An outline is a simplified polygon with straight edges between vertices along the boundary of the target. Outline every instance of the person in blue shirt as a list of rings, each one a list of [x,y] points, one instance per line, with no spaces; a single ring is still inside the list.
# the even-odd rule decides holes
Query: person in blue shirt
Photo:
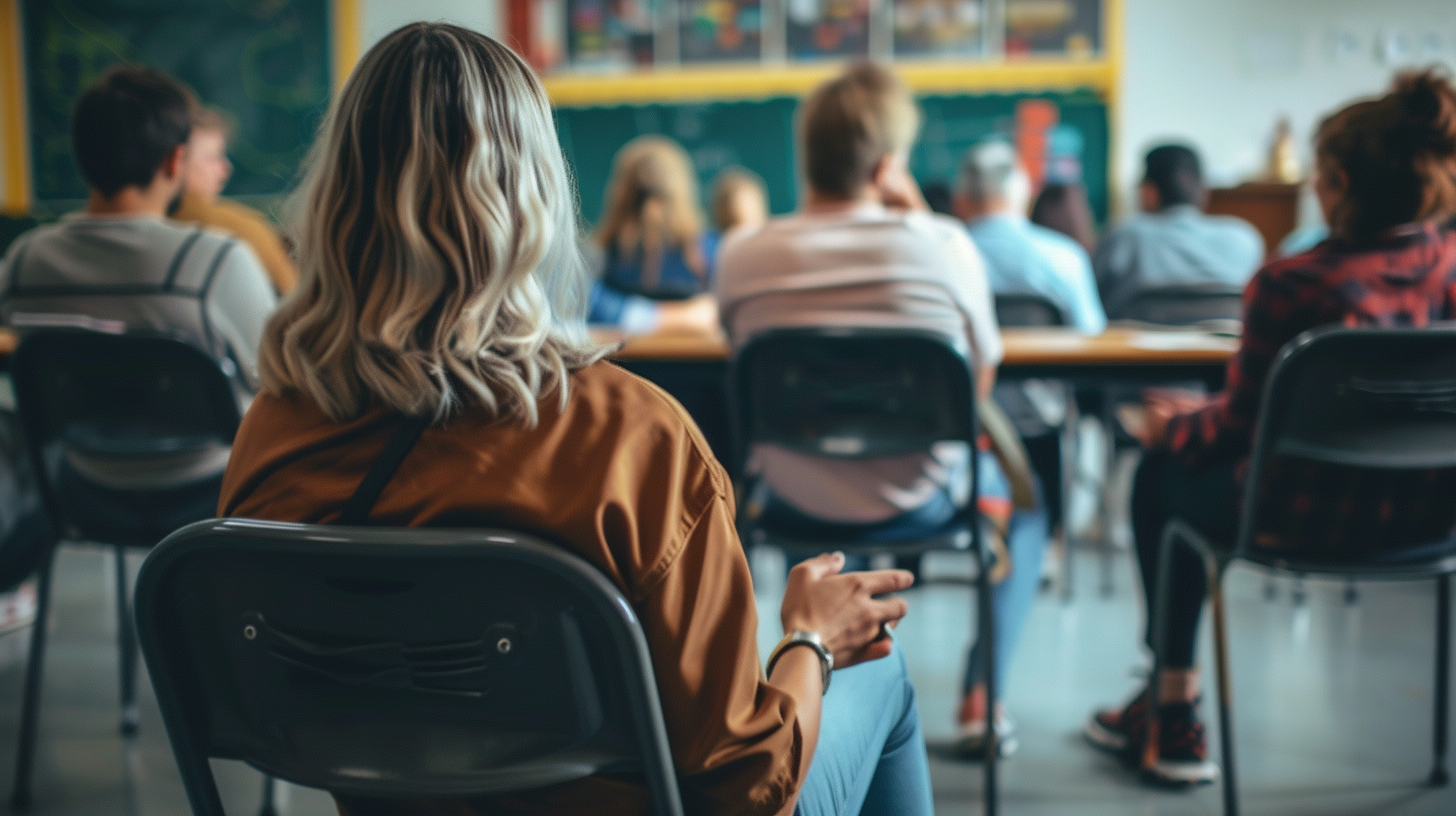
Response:
[[[1071,326],[1087,334],[1100,333],[1107,325],[1087,252],[1072,239],[1056,231],[1031,223],[1026,216],[1030,198],[1030,181],[1010,144],[1001,140],[988,140],[970,149],[965,155],[958,175],[954,201],[957,216],[966,222],[970,236],[985,260],[991,289],[996,294],[1039,294],[1058,306]]]
[[[1141,213],[1128,219],[1105,238],[1094,255],[1094,269],[1107,313],[1115,318],[1138,293],[1146,289],[1188,285],[1223,285],[1242,288],[1264,260],[1265,248],[1261,236],[1247,221],[1231,216],[1210,216],[1201,211],[1207,198],[1199,157],[1190,147],[1173,144],[1156,147],[1146,155],[1144,177],[1138,188]]]
[[[696,175],[687,154],[678,144],[663,136],[645,135],[630,141],[618,152],[608,185],[603,217],[595,238],[604,256],[601,281],[616,291],[661,300],[683,300],[711,290],[713,261],[717,250],[717,233],[706,228],[700,206]]]

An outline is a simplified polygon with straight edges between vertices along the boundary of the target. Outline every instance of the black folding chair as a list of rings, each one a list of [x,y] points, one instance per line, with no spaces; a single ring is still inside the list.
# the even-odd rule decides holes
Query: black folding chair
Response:
[[[1225,815],[1236,816],[1238,809],[1231,689],[1222,578],[1233,561],[1244,561],[1277,571],[1383,580],[1435,579],[1437,588],[1433,740],[1434,764],[1428,778],[1431,785],[1442,786],[1449,780],[1446,765],[1450,637],[1450,575],[1456,571],[1456,535],[1443,541],[1407,543],[1358,555],[1264,546],[1254,543],[1271,459],[1284,456],[1325,464],[1403,471],[1456,467],[1456,327],[1449,325],[1424,329],[1321,329],[1304,333],[1283,348],[1271,372],[1263,398],[1236,542],[1213,542],[1181,518],[1169,522],[1162,539],[1154,618],[1154,644],[1163,644],[1170,587],[1169,568],[1177,546],[1186,545],[1201,556],[1207,571],[1213,617]],[[1161,670],[1161,656],[1155,655],[1153,678]]]
[[[114,545],[120,657],[121,732],[131,736],[140,722],[135,704],[136,644],[129,607],[125,548],[152,546],[172,529],[111,528],[93,512],[77,518],[74,499],[63,495],[58,483],[68,451],[106,457],[150,456],[198,451],[214,445],[230,445],[240,418],[233,385],[214,359],[187,343],[164,337],[46,329],[26,333],[11,361],[14,390],[26,448],[52,530],[61,540],[88,540]],[[55,543],[46,552],[38,569],[37,614],[32,631],[19,732],[12,809],[21,812],[29,807]]]
[[[994,295],[994,305],[998,325],[1005,327],[1059,327],[1069,325],[1069,321],[1063,309],[1047,297],[1041,295],[1028,293],[1003,293]]]
[[[1191,325],[1207,321],[1242,321],[1242,287],[1222,284],[1191,284],[1185,285],[1141,289],[1119,312],[1118,319],[1173,326]]]
[[[471,797],[531,789],[609,772],[643,773],[658,814],[683,814],[647,643],[629,602],[600,572],[564,548],[516,531],[364,528],[227,520],[199,522],[172,534],[149,554],[137,579],[136,617],[141,646],[194,815],[224,816],[209,757],[241,760],[272,776],[349,797],[393,799]]]
[[[845,525],[827,526],[823,535],[777,529],[770,518],[740,513],[740,531],[745,542],[777,545],[788,550],[822,550],[830,547],[849,553],[920,553],[932,550],[968,550],[977,557],[978,633],[985,660],[988,712],[996,709],[994,624],[990,572],[996,558],[981,533],[976,510],[976,441],[975,380],[969,361],[934,333],[887,329],[809,328],[776,330],[756,336],[737,353],[731,368],[736,472],[741,474],[753,445],[770,444],[801,453],[846,460],[923,453],[938,441],[962,441],[971,449],[971,496],[948,523],[930,533],[894,540],[870,539],[845,534]],[[984,770],[986,814],[997,812],[996,762],[1000,754],[994,728],[989,728]]]

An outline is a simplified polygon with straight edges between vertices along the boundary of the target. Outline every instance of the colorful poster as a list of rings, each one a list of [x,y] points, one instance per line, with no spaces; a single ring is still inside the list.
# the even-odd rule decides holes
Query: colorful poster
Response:
[[[983,53],[983,37],[985,5],[981,0],[895,0],[893,10],[894,38],[894,52],[897,57],[936,56],[975,56]]]
[[[655,21],[661,0],[569,0],[567,18],[569,59],[573,66],[651,66],[655,57]]]
[[[1080,58],[1093,56],[1101,48],[1102,0],[1006,0],[1005,14],[1006,22],[1005,52],[1008,56],[1039,55],[1054,54]]]
[[[869,47],[869,25],[872,8],[878,5],[876,0],[786,0],[787,14],[786,32],[788,53],[791,58],[798,59],[867,56]]]
[[[761,0],[679,0],[679,45],[681,61],[685,63],[746,60],[756,61],[761,58],[763,16]]]

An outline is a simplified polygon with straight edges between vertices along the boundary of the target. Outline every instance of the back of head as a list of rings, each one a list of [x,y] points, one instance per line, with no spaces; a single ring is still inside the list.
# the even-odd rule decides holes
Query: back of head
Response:
[[[957,192],[968,199],[974,206],[984,209],[1000,209],[1024,214],[1029,203],[1030,193],[1030,180],[1012,146],[1003,139],[988,139],[970,148],[963,157],[957,179]]]
[[[605,214],[598,232],[599,243],[605,247],[615,246],[626,249],[642,246],[654,251],[666,246],[685,248],[695,245],[703,231],[703,219],[700,208],[697,178],[690,159],[682,147],[669,138],[653,135],[636,137],[617,152],[608,186]]]
[[[193,100],[187,88],[168,75],[143,66],[120,64],[108,70],[79,97],[73,113],[72,135],[75,157],[88,186],[109,199],[127,187],[147,187],[176,148],[186,143],[190,135]]]
[[[889,69],[873,62],[860,62],[851,66],[841,75],[820,85],[801,106],[798,125],[804,176],[815,192],[827,197],[847,200],[856,197],[870,180],[876,164],[886,155],[911,149],[921,122],[919,110],[908,90]]]
[[[758,175],[742,167],[732,166],[720,171],[713,181],[711,194],[712,212],[715,225],[720,231],[726,231],[745,224],[750,225],[760,223],[768,217],[767,193],[764,183]]]
[[[1061,233],[1071,238],[1090,252],[1094,249],[1093,218],[1085,189],[1078,183],[1052,183],[1045,186],[1037,196],[1031,209],[1030,220],[1034,223]]]
[[[301,281],[269,324],[259,364],[265,389],[274,394],[300,394],[341,422],[377,406],[409,414],[442,417],[468,405],[483,407],[489,414],[535,422],[539,398],[555,390],[564,401],[567,372],[601,356],[586,339],[577,310],[586,280],[577,248],[574,200],[544,89],[532,70],[510,49],[483,35],[452,25],[416,23],[394,31],[369,50],[331,106],[312,150],[294,206]]]
[[[1316,155],[1322,179],[1343,174],[1344,187],[1330,216],[1331,232],[1338,237],[1358,241],[1370,241],[1391,227],[1456,213],[1456,90],[1448,78],[1432,70],[1400,74],[1387,94],[1377,99],[1355,102],[1323,121],[1316,135]]]
[[[1157,191],[1161,208],[1188,204],[1201,205],[1204,191],[1201,163],[1197,153],[1191,148],[1183,145],[1171,144],[1156,147],[1149,151],[1145,158],[1145,171],[1143,181]]]

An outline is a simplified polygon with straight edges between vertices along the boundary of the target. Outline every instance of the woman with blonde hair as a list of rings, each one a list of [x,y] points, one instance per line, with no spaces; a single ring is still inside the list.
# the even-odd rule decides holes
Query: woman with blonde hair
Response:
[[[627,594],[647,635],[674,760],[688,812],[750,814],[931,813],[925,750],[904,661],[883,633],[907,611],[903,600],[882,595],[906,588],[913,578],[898,570],[843,575],[841,554],[811,558],[790,575],[780,613],[787,636],[762,668],[756,646],[755,603],[746,559],[736,535],[730,482],[683,409],[653,385],[602,361],[605,350],[587,341],[573,304],[587,284],[575,240],[574,203],[545,91],[527,64],[497,41],[456,26],[418,23],[393,32],[367,53],[329,110],[299,194],[300,285],[267,330],[262,356],[263,387],[240,427],[223,488],[222,515],[286,521],[333,522],[385,445],[416,417],[429,422],[369,514],[381,526],[493,523],[543,532],[596,566]],[[648,806],[641,777],[593,776],[507,798],[418,802],[341,800],[342,813],[640,813]]]
[[[628,142],[617,154],[606,194],[605,212],[595,238],[605,256],[602,280],[608,286],[620,292],[660,299],[683,299],[711,289],[711,271],[718,235],[705,229],[695,171],[686,152],[675,142],[662,136],[645,135]]]

